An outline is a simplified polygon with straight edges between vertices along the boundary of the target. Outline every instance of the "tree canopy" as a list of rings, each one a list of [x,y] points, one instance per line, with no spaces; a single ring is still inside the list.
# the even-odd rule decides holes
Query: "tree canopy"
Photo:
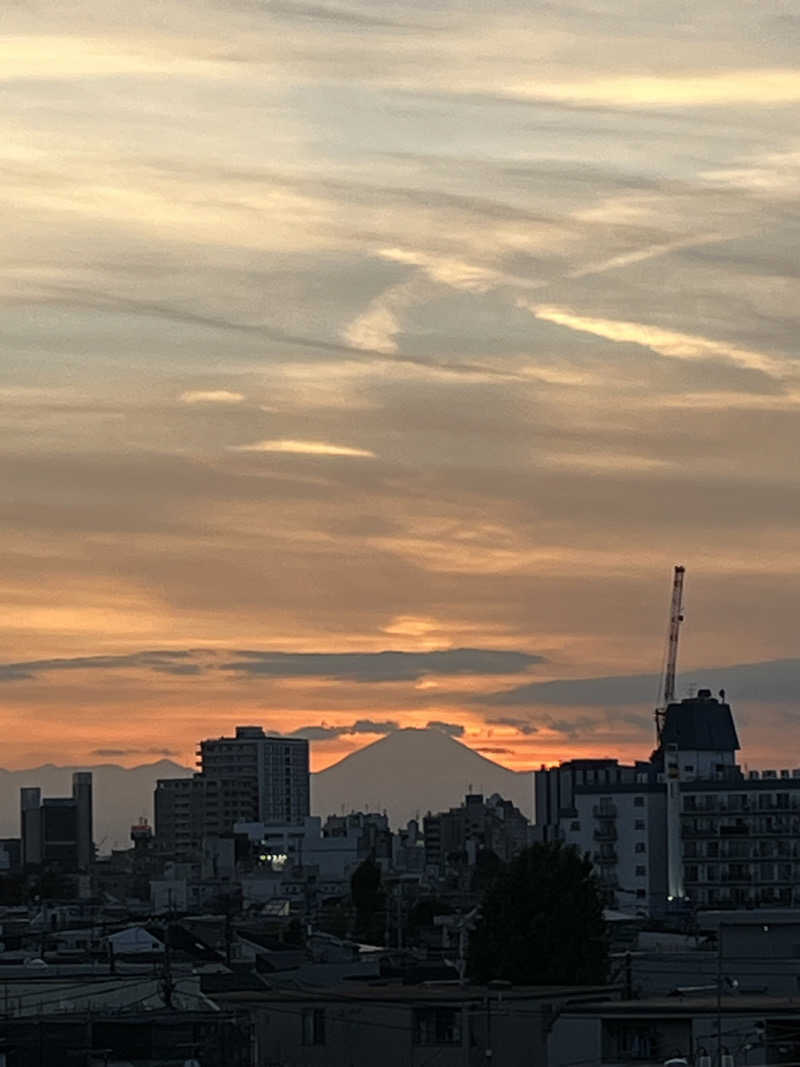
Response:
[[[517,984],[549,984],[562,985],[601,984],[607,979],[608,953],[602,901],[590,861],[573,848],[557,842],[536,844],[523,852],[501,870],[483,895],[480,919],[469,941],[469,971],[472,978],[480,982],[501,979]]]
[[[371,944],[382,943],[385,914],[385,895],[382,884],[380,868],[371,855],[357,867],[351,878],[351,899],[356,912],[355,921],[355,936]]]

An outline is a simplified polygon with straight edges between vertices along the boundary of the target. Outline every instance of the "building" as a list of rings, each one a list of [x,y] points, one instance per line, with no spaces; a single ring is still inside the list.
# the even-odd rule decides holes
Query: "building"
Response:
[[[268,737],[260,727],[241,726],[236,728],[235,736],[203,740],[198,750],[200,769],[192,778],[162,779],[157,782],[154,799],[155,828],[159,851],[177,858],[189,857],[199,852],[203,838],[232,834],[236,822],[302,826],[310,811],[309,743],[304,739]]]
[[[800,769],[744,773],[736,761],[739,743],[731,709],[722,691],[718,699],[702,688],[695,696],[667,706],[659,744],[648,761],[622,767],[614,761],[572,761],[557,768],[535,772],[538,836],[563,841],[591,856],[611,902],[620,907],[637,907],[654,915],[664,912],[671,896],[683,897],[699,907],[800,906]],[[670,892],[669,853],[675,853],[680,893]],[[669,813],[668,781],[677,781],[675,814]]]
[[[223,737],[201,741],[199,752],[202,776],[220,780],[255,781],[257,785],[258,808],[256,820],[268,824],[302,823],[310,811],[309,745],[306,739],[267,736],[260,726],[238,726],[233,737]]]
[[[350,1067],[357,1064],[391,1067],[482,1067],[497,1060],[505,1067],[528,1067],[532,1064],[546,1064],[546,1047],[549,1024],[567,1005],[610,995],[606,988],[551,988],[541,987],[505,989],[432,983],[416,986],[368,985],[352,981],[302,990],[275,987],[258,992],[214,996],[223,1010],[228,1004],[247,1007],[253,1024],[257,1063],[285,1067]]]
[[[231,834],[236,822],[250,822],[255,819],[258,808],[257,781],[245,778],[219,779],[197,774],[191,778],[158,780],[154,794],[155,829],[159,852],[178,858],[196,855],[200,850],[204,837]]]
[[[39,787],[25,787],[20,790],[21,810],[21,852],[23,865],[43,865],[56,867],[65,873],[87,872],[94,861],[92,777],[91,772],[75,772],[72,777],[72,796],[65,798],[42,798]]]
[[[639,1000],[565,1005],[554,1021],[548,1043],[548,1062],[553,1067],[582,1064],[612,1067],[634,1064],[663,1064],[673,1061],[703,1065],[771,1065],[796,1063],[800,1057],[800,1032],[798,1028],[796,1002],[791,997],[781,998],[730,992],[718,999],[715,993]]]
[[[482,794],[468,794],[461,806],[436,814],[427,813],[423,821],[426,867],[443,869],[450,863],[461,861],[473,865],[479,851],[493,852],[505,863],[527,846],[530,826],[527,819],[512,803],[495,794],[485,800]]]

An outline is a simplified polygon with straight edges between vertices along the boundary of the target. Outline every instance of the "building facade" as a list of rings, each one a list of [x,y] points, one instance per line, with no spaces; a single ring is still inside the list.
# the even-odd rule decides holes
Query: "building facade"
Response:
[[[305,739],[267,736],[260,726],[238,726],[234,736],[203,740],[200,744],[199,753],[202,776],[222,780],[248,780],[257,782],[258,807],[257,820],[269,824],[302,823],[310,812],[309,744]]]
[[[461,806],[436,814],[428,813],[423,820],[425,859],[426,867],[441,869],[460,858],[470,864],[474,863],[479,851],[490,851],[506,863],[528,845],[530,824],[523,814],[510,802],[495,794],[485,800],[483,794],[468,794]]]
[[[72,796],[64,798],[42,798],[39,787],[23,787],[20,792],[21,857],[23,865],[44,865],[57,867],[65,873],[78,873],[88,871],[94,859],[93,830],[93,803],[92,776],[90,772],[75,772],[72,777]]]
[[[668,905],[669,821],[674,817],[683,897],[700,907],[800,906],[800,769],[744,773],[735,761],[739,743],[729,703],[701,689],[696,696],[670,705],[666,710],[660,743],[649,760],[624,767],[613,760],[574,761],[536,772],[537,829],[540,838],[565,841],[591,857],[612,904],[658,914]],[[668,810],[666,764],[669,759],[676,770],[680,800],[673,817]]]
[[[301,739],[268,737],[260,727],[241,726],[236,728],[235,736],[203,740],[198,751],[200,771],[190,778],[158,780],[154,797],[155,828],[159,851],[178,858],[190,857],[200,852],[203,838],[232,834],[236,823],[262,823],[266,825],[303,825],[310,812],[309,742]]]

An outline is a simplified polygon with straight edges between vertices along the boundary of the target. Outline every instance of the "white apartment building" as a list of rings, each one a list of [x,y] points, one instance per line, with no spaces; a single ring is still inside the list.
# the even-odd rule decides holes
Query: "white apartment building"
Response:
[[[536,825],[540,838],[565,841],[591,857],[611,904],[657,916],[668,906],[668,814],[666,765],[676,766],[679,796],[673,815],[683,897],[699,907],[800,906],[800,769],[744,773],[735,762],[739,744],[731,711],[722,691],[718,699],[701,689],[696,696],[669,705],[665,714],[660,743],[649,759],[626,767],[615,760],[577,760],[535,773]]]

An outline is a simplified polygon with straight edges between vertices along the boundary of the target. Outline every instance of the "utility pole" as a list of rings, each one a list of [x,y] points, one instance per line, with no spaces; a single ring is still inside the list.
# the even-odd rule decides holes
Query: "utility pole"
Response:
[[[173,1006],[173,995],[175,988],[175,983],[172,976],[170,938],[171,936],[171,924],[167,923],[164,950],[164,958],[162,974],[161,988],[164,1001],[166,1007],[171,1009]]]
[[[487,989],[486,1016],[486,1021],[487,1033],[486,1038],[485,1061],[486,1067],[491,1067],[493,1058],[492,1035],[492,1002],[490,993]]]

